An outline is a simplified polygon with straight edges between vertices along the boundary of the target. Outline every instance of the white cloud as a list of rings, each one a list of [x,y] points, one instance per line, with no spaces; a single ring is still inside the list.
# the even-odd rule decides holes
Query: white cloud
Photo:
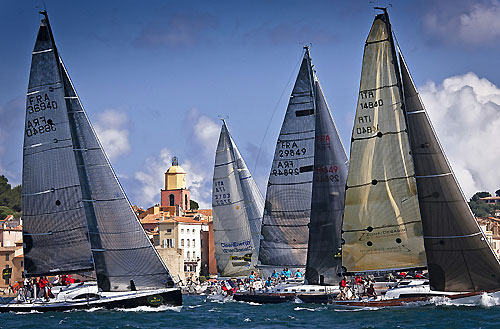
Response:
[[[485,78],[480,78],[473,73],[448,78],[438,85],[433,82],[428,83],[420,89],[421,96],[447,156],[454,171],[467,198],[471,197],[476,191],[488,191],[493,194],[500,186],[500,172],[497,167],[500,162],[500,153],[497,145],[500,140],[500,89]]]
[[[201,208],[211,208],[211,197],[213,166],[215,154],[220,128],[213,120],[206,116],[201,114],[197,109],[192,109],[188,114],[185,133],[190,136],[192,142],[188,143],[188,150],[183,150],[183,153],[173,152],[166,148],[162,149],[159,155],[145,159],[143,170],[136,172],[135,177],[140,183],[139,193],[135,199],[143,206],[147,207],[160,202],[160,191],[164,186],[164,174],[171,165],[172,155],[177,155],[179,159],[179,164],[186,172],[187,187],[190,191],[191,199],[197,201]]]
[[[126,113],[110,109],[99,114],[97,122],[94,125],[95,130],[106,152],[107,156],[111,159],[115,159],[121,155],[129,153],[131,149],[129,141],[129,131],[123,126],[126,126],[128,122],[128,118]]]
[[[495,0],[469,3],[462,11],[458,8],[452,8],[455,10],[434,10],[424,17],[424,26],[428,32],[450,42],[457,43],[464,43],[470,45],[475,45],[482,44],[494,46],[492,43],[500,41],[500,20],[497,18],[500,17],[500,1]]]

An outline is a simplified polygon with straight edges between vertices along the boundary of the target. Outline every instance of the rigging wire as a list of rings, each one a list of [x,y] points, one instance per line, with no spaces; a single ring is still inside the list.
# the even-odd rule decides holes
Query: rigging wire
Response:
[[[266,128],[262,141],[260,145],[255,164],[253,171],[254,175],[256,172],[256,168],[258,164],[258,162],[262,149],[264,143],[271,123],[276,112],[280,104],[284,94],[288,88],[291,82],[291,81],[296,74],[297,68],[300,64],[304,55],[304,50],[303,50],[299,59],[286,84],[283,89],[279,98],[275,106]]]

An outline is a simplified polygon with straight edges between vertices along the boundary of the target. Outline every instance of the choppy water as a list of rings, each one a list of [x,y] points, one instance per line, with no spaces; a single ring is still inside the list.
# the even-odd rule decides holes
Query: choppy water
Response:
[[[237,302],[223,302],[207,301],[201,296],[185,296],[183,308],[154,309],[145,307],[132,310],[120,310],[110,311],[98,309],[86,311],[78,311],[58,313],[0,314],[0,328],[7,328],[184,328],[334,328],[500,328],[500,304],[498,300],[485,300],[482,306],[466,306],[454,305],[445,301],[438,301],[434,304],[382,309],[342,309],[324,305],[302,304],[253,305]]]

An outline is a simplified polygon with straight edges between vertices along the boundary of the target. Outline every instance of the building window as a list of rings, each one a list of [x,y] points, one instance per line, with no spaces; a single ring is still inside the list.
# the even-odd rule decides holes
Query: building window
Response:
[[[184,245],[184,239],[181,239],[181,247],[185,246]]]
[[[200,247],[203,247],[203,240],[200,240]]]
[[[190,259],[190,251],[188,251],[187,254],[187,259]]]
[[[192,246],[195,247],[195,239],[193,239],[192,242]]]
[[[187,240],[187,247],[190,247],[190,240],[189,239],[185,239]]]
[[[7,253],[5,259],[7,261],[11,260],[10,259],[10,254]]]
[[[169,235],[172,231],[172,229],[167,229],[168,230],[166,230],[168,234],[169,232]]]
[[[194,250],[193,253],[193,259],[196,259],[196,254]]]
[[[181,229],[181,233],[184,233],[184,229]]]
[[[24,261],[23,262],[22,260],[20,264],[22,268],[24,265]]]
[[[175,206],[175,196],[172,194],[170,194],[169,197],[170,206]]]
[[[187,228],[186,233],[189,233],[191,231],[188,229]]]
[[[189,196],[185,195],[185,209],[188,209],[188,197]]]

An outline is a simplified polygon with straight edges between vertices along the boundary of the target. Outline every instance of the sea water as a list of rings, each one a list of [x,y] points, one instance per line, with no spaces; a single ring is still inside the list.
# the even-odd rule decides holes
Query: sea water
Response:
[[[484,299],[482,305],[474,306],[456,305],[445,299],[438,299],[426,304],[417,304],[395,308],[344,308],[312,304],[290,303],[261,305],[230,301],[211,301],[202,296],[184,296],[184,306],[175,308],[170,307],[158,308],[143,307],[129,310],[114,310],[94,309],[82,311],[38,313],[17,313],[0,314],[0,328],[172,328],[340,328],[344,329],[353,328],[500,328],[500,302],[496,300]]]

